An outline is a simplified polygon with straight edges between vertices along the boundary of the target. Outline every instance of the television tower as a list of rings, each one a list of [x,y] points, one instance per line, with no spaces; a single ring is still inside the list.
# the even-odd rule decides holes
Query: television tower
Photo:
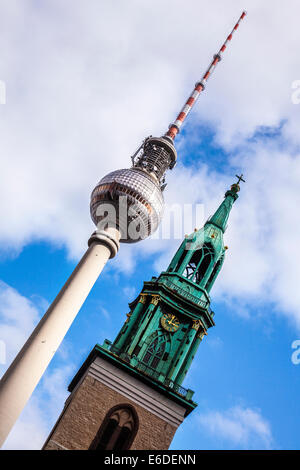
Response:
[[[111,172],[100,181],[92,192],[90,206],[91,217],[97,228],[88,241],[88,249],[63,287],[31,335],[2,378],[0,384],[0,446],[5,441],[10,431],[34,390],[72,323],[107,261],[115,256],[118,251],[120,242],[129,243],[137,242],[153,233],[159,225],[162,218],[164,202],[162,193],[165,186],[165,174],[167,169],[172,169],[176,163],[177,155],[174,145],[174,140],[188,114],[206,85],[207,81],[221,58],[223,53],[246,13],[244,11],[218,52],[200,81],[196,83],[195,88],[177,117],[163,137],[147,137],[132,157],[132,167]]]

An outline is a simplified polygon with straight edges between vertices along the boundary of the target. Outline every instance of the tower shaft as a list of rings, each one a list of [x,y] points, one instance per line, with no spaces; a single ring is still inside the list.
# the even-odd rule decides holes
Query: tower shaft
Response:
[[[2,445],[42,376],[93,286],[109,258],[116,254],[120,235],[116,229],[109,229],[106,235],[92,236],[90,240],[90,246],[77,266],[39,323],[2,378],[0,384],[0,446]]]

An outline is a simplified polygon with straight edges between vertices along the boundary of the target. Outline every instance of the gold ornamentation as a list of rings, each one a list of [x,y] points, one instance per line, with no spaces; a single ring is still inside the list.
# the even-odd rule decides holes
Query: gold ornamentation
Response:
[[[214,239],[217,239],[219,234],[217,230],[213,228],[212,228],[209,233],[210,237]]]
[[[170,332],[174,332],[179,328],[180,324],[180,323],[176,316],[172,314],[164,313],[162,317],[161,318],[161,324],[164,329]]]
[[[152,297],[151,302],[152,304],[157,305],[160,299],[160,296],[156,294],[155,293]]]
[[[127,318],[125,322],[125,323],[129,323],[128,322],[132,314],[131,312],[126,314]]]
[[[206,329],[202,329],[198,332],[197,337],[197,339],[198,337],[201,341],[206,334],[207,336],[207,332]]]
[[[140,297],[139,302],[143,304],[145,304],[146,300],[147,294],[142,293],[141,295],[140,293]]]
[[[197,331],[202,324],[201,320],[193,320],[192,329],[195,329]]]

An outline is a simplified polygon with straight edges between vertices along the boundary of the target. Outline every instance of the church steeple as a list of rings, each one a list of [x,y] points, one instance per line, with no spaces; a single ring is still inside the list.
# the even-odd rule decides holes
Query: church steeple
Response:
[[[194,391],[185,389],[182,385],[200,344],[210,327],[215,325],[214,314],[211,310],[209,293],[223,264],[226,249],[223,238],[230,211],[237,198],[242,175],[226,193],[224,200],[214,214],[202,228],[185,237],[166,271],[144,283],[141,293],[129,306],[130,310],[126,320],[114,342],[105,340],[102,346],[96,345],[69,385],[70,396],[62,414],[45,444],[44,449],[112,449],[116,450],[139,449],[167,449],[177,428],[184,419],[197,405],[193,400]]]
[[[243,178],[243,174],[240,176],[236,175],[238,182],[233,184],[230,189],[225,194],[225,199],[214,214],[207,223],[214,225],[222,230],[223,234],[225,232],[230,212],[233,204],[238,197],[238,193],[240,189],[239,183],[241,181],[246,182]]]
[[[203,228],[194,231],[194,233],[185,238],[171,262],[167,270],[169,272],[176,272],[206,291],[206,295],[210,291],[222,266],[226,249],[223,240],[223,235],[225,231],[232,206],[237,199],[240,188],[238,183],[243,180],[243,175],[237,176],[238,182],[233,184],[230,189],[225,194],[224,200],[220,205],[212,217],[208,219]]]
[[[242,175],[225,194],[225,198],[214,214],[200,230],[196,230],[184,239],[166,271],[162,272],[158,278],[154,277],[150,281],[145,282],[141,293],[137,299],[129,304],[130,310],[126,321],[113,344],[105,342],[106,347],[140,373],[148,376],[167,387],[171,386],[173,390],[181,384],[190,366],[200,342],[207,333],[208,328],[214,326],[213,313],[210,308],[210,298],[209,293],[221,269],[224,259],[226,249],[223,238],[231,208],[238,197],[239,183],[242,180]]]

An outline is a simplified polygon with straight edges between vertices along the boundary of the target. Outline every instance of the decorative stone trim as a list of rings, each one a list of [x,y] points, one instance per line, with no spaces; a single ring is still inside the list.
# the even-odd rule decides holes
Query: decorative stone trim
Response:
[[[126,318],[125,324],[128,323],[129,320],[132,314],[131,312],[126,314],[127,320]]]
[[[139,302],[143,304],[145,304],[146,300],[147,294],[143,293],[139,295],[141,296],[140,297]]]
[[[155,294],[153,295],[152,296],[151,303],[155,305],[155,306],[159,303],[160,297],[159,295]]]
[[[138,404],[165,421],[171,425],[178,427],[184,419],[185,413],[185,408],[171,400],[137,379],[101,358],[97,357],[93,363],[90,366],[86,373],[102,383]]]
[[[197,331],[202,324],[201,320],[193,320],[192,323],[193,321],[192,325],[192,329],[196,330]]]

